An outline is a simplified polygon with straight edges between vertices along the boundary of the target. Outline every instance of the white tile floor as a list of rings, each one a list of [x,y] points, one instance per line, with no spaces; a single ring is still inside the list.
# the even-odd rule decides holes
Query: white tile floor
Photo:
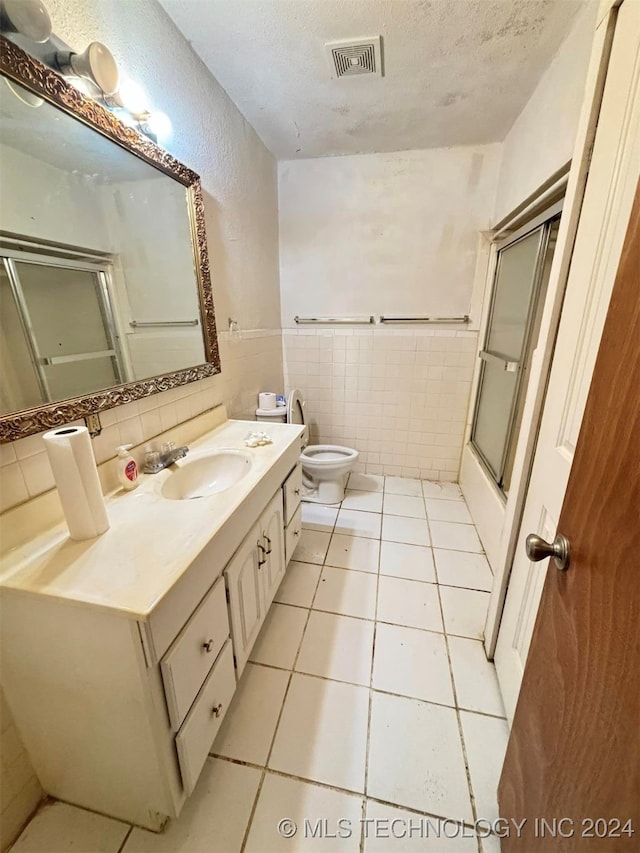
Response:
[[[15,853],[264,853],[308,851],[490,853],[499,850],[498,840],[475,838],[472,821],[497,817],[496,789],[508,731],[493,665],[486,660],[481,641],[492,576],[458,486],[398,478],[353,474],[341,508],[304,504],[301,542],[250,657],[233,702],[196,789],[179,818],[158,835],[60,803],[47,806],[32,820],[14,847]],[[281,838],[276,827],[283,817],[297,822],[295,838]]]

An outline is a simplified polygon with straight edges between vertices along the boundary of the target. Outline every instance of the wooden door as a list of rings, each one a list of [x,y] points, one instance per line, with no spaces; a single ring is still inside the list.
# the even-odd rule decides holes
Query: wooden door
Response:
[[[284,517],[282,489],[278,491],[263,513],[259,522],[261,535],[266,549],[266,561],[261,570],[264,587],[264,594],[265,606],[267,611],[286,572],[286,566],[284,542]]]
[[[564,851],[637,851],[640,847],[640,262],[640,189],[638,185],[558,527],[571,543],[571,563],[565,573],[549,566],[499,786],[500,816],[526,821],[521,840],[512,835],[502,841],[502,850],[529,853]]]
[[[238,678],[240,677],[252,647],[258,635],[266,614],[258,546],[259,536],[259,526],[255,524],[230,562],[225,570],[225,578],[229,596],[229,609],[231,620],[231,631]]]
[[[576,236],[538,439],[495,652],[495,662],[507,716],[512,720],[545,579],[545,568],[527,559],[523,543],[528,533],[536,533],[550,541],[554,538],[571,470],[589,388],[640,170],[640,1],[624,0],[618,11],[591,162]]]

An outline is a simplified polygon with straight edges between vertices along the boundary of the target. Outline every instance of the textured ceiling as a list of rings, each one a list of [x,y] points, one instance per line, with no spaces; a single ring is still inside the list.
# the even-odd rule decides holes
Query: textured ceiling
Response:
[[[584,0],[160,0],[162,5],[274,155],[283,159],[486,143],[502,140],[566,35]],[[332,80],[324,46],[329,41],[372,36],[382,35],[385,75]]]

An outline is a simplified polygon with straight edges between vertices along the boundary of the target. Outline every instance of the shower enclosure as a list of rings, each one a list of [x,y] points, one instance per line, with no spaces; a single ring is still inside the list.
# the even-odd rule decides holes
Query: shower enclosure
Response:
[[[556,213],[536,224],[530,224],[509,235],[497,244],[497,257],[488,324],[483,348],[479,354],[482,361],[471,433],[471,443],[488,472],[502,492],[508,493],[515,451],[521,420],[532,353],[537,341],[542,307],[557,237],[560,214]]]

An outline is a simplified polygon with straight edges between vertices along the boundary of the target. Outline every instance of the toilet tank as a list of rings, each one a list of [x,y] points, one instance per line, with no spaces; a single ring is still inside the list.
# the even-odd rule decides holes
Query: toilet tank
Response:
[[[280,406],[274,409],[265,409],[257,408],[255,412],[257,421],[277,423],[286,423],[287,417],[287,410],[286,406]]]

